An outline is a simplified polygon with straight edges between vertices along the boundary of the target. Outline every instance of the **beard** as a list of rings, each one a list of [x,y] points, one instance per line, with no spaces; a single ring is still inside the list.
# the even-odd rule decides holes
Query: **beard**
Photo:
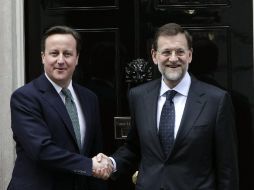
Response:
[[[180,83],[180,81],[184,76],[188,69],[188,64],[186,64],[186,67],[179,67],[176,69],[172,69],[165,66],[161,64],[158,64],[158,68],[160,72],[165,80],[174,82],[175,83],[179,81]]]

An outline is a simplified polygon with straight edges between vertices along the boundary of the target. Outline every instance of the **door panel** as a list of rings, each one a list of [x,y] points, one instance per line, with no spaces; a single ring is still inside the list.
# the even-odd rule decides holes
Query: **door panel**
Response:
[[[193,1],[183,0],[105,0],[101,1],[91,0],[43,0],[39,1],[25,0],[26,13],[25,17],[26,21],[26,82],[30,81],[39,75],[43,70],[40,58],[40,36],[44,30],[53,25],[68,25],[79,31],[83,39],[79,63],[74,76],[75,81],[89,88],[97,94],[100,100],[101,116],[105,144],[104,149],[105,154],[111,154],[125,142],[124,138],[115,138],[115,131],[117,126],[123,124],[129,127],[126,118],[121,118],[129,115],[127,95],[130,88],[153,79],[160,77],[159,72],[152,62],[150,51],[153,34],[157,27],[169,22],[176,22],[188,29],[193,36],[194,42],[193,60],[190,66],[190,72],[201,80],[211,83],[227,90],[231,93],[235,110],[239,147],[240,189],[254,189],[253,178],[254,174],[253,159],[254,148],[253,143],[254,136],[252,120],[254,116],[253,61],[253,45],[252,16],[252,0],[243,1],[233,0],[197,0]],[[110,189],[115,190],[121,189],[126,190],[134,189],[131,179],[131,175],[127,175],[118,180],[109,182]]]

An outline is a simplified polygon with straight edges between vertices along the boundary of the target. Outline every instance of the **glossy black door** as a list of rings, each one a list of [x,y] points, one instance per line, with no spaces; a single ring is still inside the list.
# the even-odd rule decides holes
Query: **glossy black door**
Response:
[[[254,189],[253,154],[254,150],[253,143],[253,115],[253,96],[254,92],[253,85],[253,46],[252,13],[252,0],[242,2],[235,0],[211,0],[207,1],[199,0],[195,1],[179,0],[158,0],[148,1],[140,1],[138,15],[139,13],[138,36],[140,37],[138,40],[140,49],[139,56],[144,57],[151,62],[149,47],[151,43],[150,40],[156,28],[161,25],[168,22],[175,22],[180,24],[189,30],[193,36],[194,44],[193,60],[190,66],[190,72],[194,74],[197,78],[225,89],[231,93],[235,110],[236,122],[239,145],[240,190],[250,189]]]
[[[71,26],[80,32],[83,38],[83,47],[80,57],[79,65],[74,80],[94,91],[98,96],[100,100],[102,123],[105,145],[104,150],[106,154],[112,154],[125,140],[115,138],[114,117],[129,116],[127,97],[129,88],[160,76],[152,63],[150,55],[150,46],[154,30],[159,26],[168,22],[176,22],[188,29],[192,33],[194,41],[194,48],[193,61],[190,66],[190,71],[200,79],[218,86],[227,90],[231,93],[236,113],[236,118],[239,146],[240,190],[254,189],[253,178],[254,174],[253,161],[254,147],[253,143],[254,135],[253,130],[254,126],[252,121],[254,116],[253,109],[254,102],[253,75],[253,47],[252,14],[252,0],[241,1],[235,0],[198,0],[194,1],[182,0],[105,0],[101,1],[91,0],[43,0],[39,1],[25,0],[26,46],[26,83],[38,76],[43,71],[40,59],[40,35],[49,26],[62,24]],[[131,174],[135,169],[129,174],[114,182],[109,181],[110,189],[115,190],[121,189],[126,190],[134,189],[131,179]]]

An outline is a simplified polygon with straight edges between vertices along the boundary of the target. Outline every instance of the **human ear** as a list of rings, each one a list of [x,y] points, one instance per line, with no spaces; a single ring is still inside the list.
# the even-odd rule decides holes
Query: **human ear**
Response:
[[[151,50],[151,54],[154,64],[157,65],[158,64],[157,57],[156,58],[157,54],[157,51],[153,49]]]

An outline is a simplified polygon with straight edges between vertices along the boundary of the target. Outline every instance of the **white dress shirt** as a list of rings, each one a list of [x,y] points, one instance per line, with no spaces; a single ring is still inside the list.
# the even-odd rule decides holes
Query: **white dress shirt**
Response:
[[[173,99],[174,104],[175,108],[175,124],[174,137],[176,137],[180,124],[183,113],[185,106],[191,82],[191,80],[190,76],[188,72],[187,71],[184,77],[177,86],[172,89],[169,88],[162,79],[161,83],[161,87],[158,101],[157,114],[157,129],[159,129],[160,116],[161,114],[162,108],[166,100],[166,97],[165,92],[168,90],[174,90],[178,92]],[[116,164],[115,160],[111,157],[109,157],[111,160],[113,164],[113,170],[114,172],[118,169],[116,169]]]
[[[177,86],[176,86],[172,89],[169,88],[165,83],[162,77],[160,93],[159,95],[157,109],[157,128],[159,132],[159,125],[162,108],[166,100],[166,91],[170,90],[174,90],[178,92],[177,93],[173,99],[174,104],[175,108],[175,122],[174,137],[176,138],[177,133],[179,129],[180,124],[185,106],[191,82],[190,76],[188,72],[187,71],[184,77]]]
[[[86,129],[86,124],[84,115],[78,98],[74,90],[72,85],[72,81],[71,81],[68,87],[68,88],[70,91],[76,106],[78,115],[79,123],[80,127],[81,143],[82,148],[84,144],[85,131]],[[54,82],[48,77],[46,73],[45,74],[45,75],[50,82],[54,87],[57,92],[60,96],[63,102],[65,103],[65,95],[61,92],[62,88]]]

